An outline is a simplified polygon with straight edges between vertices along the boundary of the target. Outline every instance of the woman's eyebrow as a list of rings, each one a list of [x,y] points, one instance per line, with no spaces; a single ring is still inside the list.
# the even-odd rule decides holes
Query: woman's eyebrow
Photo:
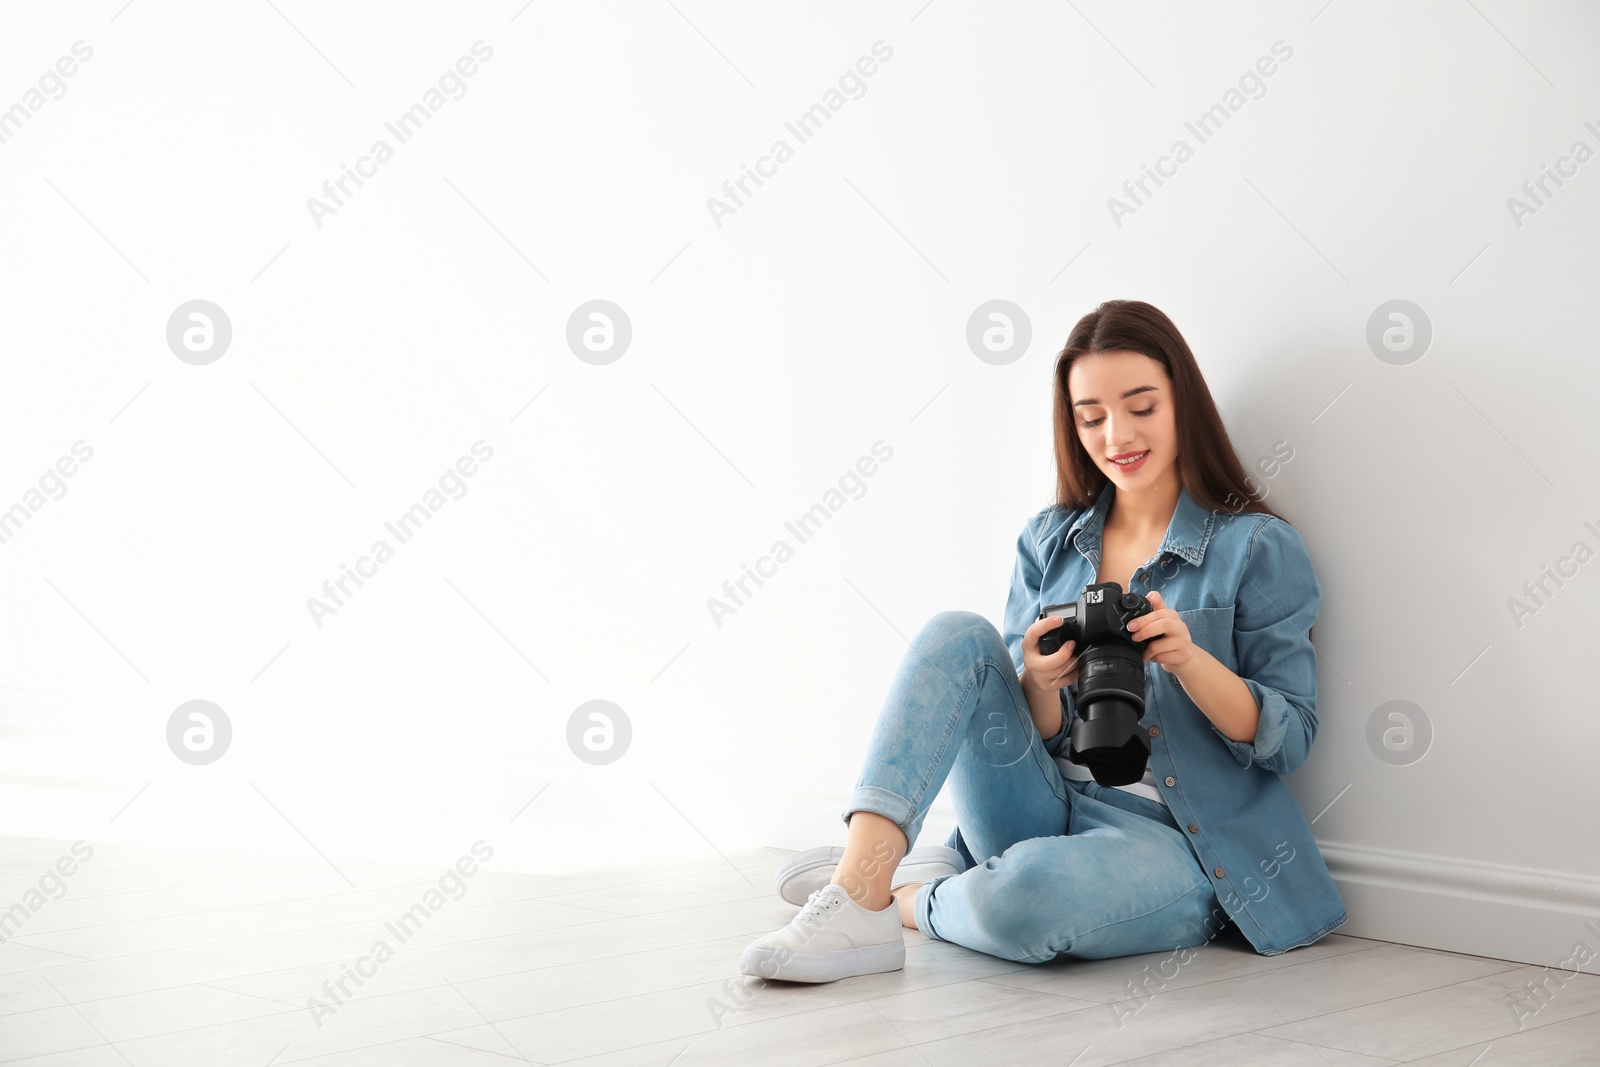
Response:
[[[1157,391],[1158,387],[1151,385],[1143,385],[1124,392],[1121,398],[1126,399],[1137,394],[1148,391]],[[1093,398],[1086,398],[1075,401],[1073,406],[1097,405],[1101,402]]]

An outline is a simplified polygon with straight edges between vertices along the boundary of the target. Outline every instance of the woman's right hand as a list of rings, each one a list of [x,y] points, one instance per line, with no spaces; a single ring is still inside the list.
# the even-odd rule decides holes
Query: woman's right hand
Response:
[[[1049,655],[1042,654],[1038,647],[1039,638],[1044,633],[1064,625],[1065,621],[1060,615],[1036,620],[1023,635],[1024,670],[1022,683],[1050,692],[1065,688],[1078,680],[1080,666],[1074,642],[1064,642],[1058,651]]]

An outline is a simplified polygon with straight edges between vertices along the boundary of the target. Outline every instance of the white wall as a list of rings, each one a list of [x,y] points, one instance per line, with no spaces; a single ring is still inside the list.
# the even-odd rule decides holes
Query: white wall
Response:
[[[1051,494],[1050,363],[1074,321],[1105,297],[1145,298],[1171,314],[1193,346],[1247,466],[1287,441],[1294,456],[1266,485],[1310,546],[1327,594],[1318,627],[1322,730],[1312,762],[1290,780],[1340,880],[1353,933],[1544,963],[1567,956],[1600,905],[1600,847],[1585,818],[1594,808],[1595,564],[1584,565],[1519,626],[1507,603],[1577,546],[1599,550],[1593,321],[1600,163],[1590,159],[1518,219],[1507,202],[1581,143],[1600,151],[1599,13],[1584,4],[1243,3],[1142,11],[1119,4],[811,4],[761,13],[740,4],[227,5],[116,1],[7,10],[0,38],[0,107],[23,106],[0,148],[5,389],[0,394],[0,507],[27,511],[0,546],[0,832],[282,851],[311,863],[452,856],[482,836],[507,864],[550,870],[762,843],[794,848],[839,839],[838,810],[907,637],[943,608],[1001,616],[1017,531]],[[720,627],[706,605],[881,440],[893,455]],[[167,747],[168,718],[193,698],[224,708],[234,735],[221,759],[192,767]],[[595,698],[624,708],[633,736],[621,759],[594,767],[568,749],[568,718]],[[965,341],[969,315],[995,298],[1024,309],[1033,339],[1014,363],[982,362]],[[600,298],[626,311],[633,340],[614,363],[580,361],[565,340],[573,310]],[[232,343],[207,366],[180,361],[165,340],[169,316],[195,298],[225,310]],[[1419,706],[1434,735],[1423,760],[1393,766],[1368,742],[1368,720],[1395,699]],[[493,454],[405,545],[384,530],[480,440]],[[1433,340],[1391,364],[1368,346],[1368,319],[1397,298],[1424,310]],[[385,129],[481,40],[493,53],[404,145]],[[805,144],[785,128],[881,42],[893,51]],[[306,602],[382,537],[395,555],[318,627]],[[306,203],[382,137],[394,151],[320,226]],[[795,151],[720,224],[706,203],[783,138]],[[1278,63],[1204,144],[1187,129],[1281,41]],[[1182,138],[1194,154],[1120,219],[1107,204]],[[27,492],[79,440],[94,452],[47,502]],[[78,40],[93,51],[68,78],[27,95]]]

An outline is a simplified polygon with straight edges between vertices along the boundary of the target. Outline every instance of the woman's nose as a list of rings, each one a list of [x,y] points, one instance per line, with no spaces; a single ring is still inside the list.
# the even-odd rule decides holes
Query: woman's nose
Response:
[[[1124,451],[1133,443],[1134,435],[1130,419],[1114,419],[1108,414],[1106,441],[1113,446],[1114,451]]]

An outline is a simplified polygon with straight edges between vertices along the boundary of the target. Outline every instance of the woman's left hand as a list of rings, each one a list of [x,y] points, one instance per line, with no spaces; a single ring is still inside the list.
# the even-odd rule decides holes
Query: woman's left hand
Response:
[[[1142,644],[1144,662],[1157,662],[1168,673],[1176,674],[1190,665],[1197,649],[1186,625],[1176,611],[1166,606],[1160,592],[1152,591],[1147,598],[1155,609],[1148,614],[1132,620],[1128,625],[1129,634]]]

